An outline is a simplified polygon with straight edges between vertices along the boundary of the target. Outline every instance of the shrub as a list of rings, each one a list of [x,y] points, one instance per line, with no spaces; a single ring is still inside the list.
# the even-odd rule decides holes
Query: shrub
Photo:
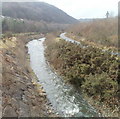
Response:
[[[116,100],[115,102],[114,97],[117,101],[118,89],[118,85],[120,78],[119,80],[118,71],[118,66],[119,62],[117,56],[114,56],[107,52],[104,52],[97,48],[93,47],[82,48],[78,45],[67,42],[63,40],[60,40],[58,41],[54,39],[55,40],[48,40],[47,43],[46,54],[47,58],[50,63],[59,73],[63,78],[65,81],[70,83],[79,89],[82,88],[85,93],[89,96],[97,97],[98,100],[102,102],[108,102],[110,106],[110,104],[116,103]]]
[[[87,77],[85,81],[82,85],[82,88],[84,91],[86,93],[90,96],[96,96],[100,97],[100,100],[104,100],[102,99],[107,100],[105,99],[109,100],[109,99],[114,97],[115,95],[116,97],[118,86],[117,82],[112,80],[109,76],[108,74],[103,72],[102,74],[89,75],[89,77]]]
[[[5,37],[9,38],[12,37],[12,32],[6,32],[4,36]]]

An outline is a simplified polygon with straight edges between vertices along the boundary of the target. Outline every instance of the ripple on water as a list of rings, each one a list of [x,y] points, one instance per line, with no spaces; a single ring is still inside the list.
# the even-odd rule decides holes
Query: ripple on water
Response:
[[[30,55],[30,60],[31,66],[33,70],[38,78],[43,87],[46,92],[48,98],[53,106],[53,107],[59,114],[60,115],[64,117],[72,116],[79,117],[94,117],[98,116],[98,115],[94,109],[87,103],[84,100],[81,96],[73,87],[68,84],[65,84],[63,80],[61,80],[61,78],[57,76],[57,74],[52,71],[51,70],[46,61],[44,54],[44,47],[43,42],[45,39],[46,38],[42,38],[42,39],[30,41],[27,46],[28,46],[28,52]]]

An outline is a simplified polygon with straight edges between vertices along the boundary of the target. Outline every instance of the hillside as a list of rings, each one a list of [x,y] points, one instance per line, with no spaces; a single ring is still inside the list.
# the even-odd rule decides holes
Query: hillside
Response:
[[[18,18],[16,19],[8,17],[3,17],[2,20],[2,32],[4,33],[8,32],[17,33],[32,32],[36,32],[45,33],[54,31],[59,30],[63,30],[70,24],[64,24],[54,23],[50,23],[42,21],[34,21],[28,20],[18,19]]]
[[[67,32],[69,37],[70,37],[78,41],[83,42],[83,40],[85,44],[90,45],[97,47],[102,48],[102,49],[107,47],[108,48],[113,49],[117,49],[118,41],[117,32],[118,32],[117,28],[118,30],[118,24],[117,26],[118,22],[117,17],[116,18],[102,19],[94,19],[93,21],[83,22],[79,23],[75,25],[70,25],[72,26],[68,28]]]
[[[41,21],[56,23],[61,23],[63,24],[68,23],[66,24],[70,23],[74,23],[78,21],[61,10],[52,5],[42,2],[3,2],[2,6],[2,10],[3,16],[7,16],[15,18],[20,18],[30,20],[37,21]]]

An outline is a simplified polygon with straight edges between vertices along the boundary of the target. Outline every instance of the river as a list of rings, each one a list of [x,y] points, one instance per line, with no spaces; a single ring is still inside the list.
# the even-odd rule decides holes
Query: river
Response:
[[[28,52],[30,56],[30,63],[33,70],[39,80],[40,84],[42,84],[43,87],[47,95],[47,97],[52,105],[55,111],[62,117],[97,117],[99,116],[95,109],[90,105],[82,98],[81,94],[76,91],[71,85],[65,83],[56,73],[52,71],[50,67],[46,61],[46,59],[44,53],[44,47],[43,43],[45,39],[46,38],[42,38],[40,39],[31,41],[27,44],[28,50]]]

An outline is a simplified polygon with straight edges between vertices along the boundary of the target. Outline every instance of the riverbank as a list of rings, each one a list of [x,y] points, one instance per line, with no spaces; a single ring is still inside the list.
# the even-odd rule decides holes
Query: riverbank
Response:
[[[106,46],[99,43],[87,40],[86,39],[86,38],[78,36],[73,35],[75,34],[70,33],[66,33],[65,36],[67,36],[67,37],[75,40],[76,42],[80,42],[82,45],[87,46],[91,46],[99,49],[104,51],[115,52],[117,53],[118,52],[118,48],[116,47],[110,46]]]
[[[91,45],[98,48],[106,50],[109,50],[107,49],[114,51],[114,52],[118,51],[118,18],[116,17],[117,18],[102,19],[98,19],[91,21],[81,23],[83,22],[81,22],[68,28],[66,32],[67,32],[68,37],[80,42],[82,42],[87,45]]]
[[[82,89],[84,97],[85,97],[85,99],[89,101],[91,105],[93,105],[98,111],[98,112],[102,114],[102,116],[109,117],[118,117],[119,112],[119,108],[118,93],[117,94],[118,87],[118,83],[119,78],[117,77],[118,61],[118,60],[116,56],[109,55],[111,54],[101,52],[101,50],[96,48],[91,47],[82,49],[78,46],[80,45],[73,44],[60,39],[55,36],[50,37],[50,35],[48,35],[47,39],[49,39],[45,41],[46,47],[47,45],[46,52],[46,57],[50,64],[54,69],[57,72],[62,76],[65,81],[70,83],[70,84],[74,85],[77,90]],[[84,95],[85,94],[87,94],[87,96]]]
[[[50,103],[47,98],[46,95],[45,91],[44,91],[42,86],[39,84],[37,79],[35,75],[30,67],[29,57],[27,53],[28,52],[27,50],[26,43],[33,39],[37,39],[43,36],[37,35],[31,35],[25,34],[27,35],[21,34],[23,35],[18,35],[12,38],[6,38],[2,39],[2,43],[0,55],[1,55],[1,66],[2,82],[1,80],[2,86],[2,117],[54,117],[56,116],[50,105]]]

